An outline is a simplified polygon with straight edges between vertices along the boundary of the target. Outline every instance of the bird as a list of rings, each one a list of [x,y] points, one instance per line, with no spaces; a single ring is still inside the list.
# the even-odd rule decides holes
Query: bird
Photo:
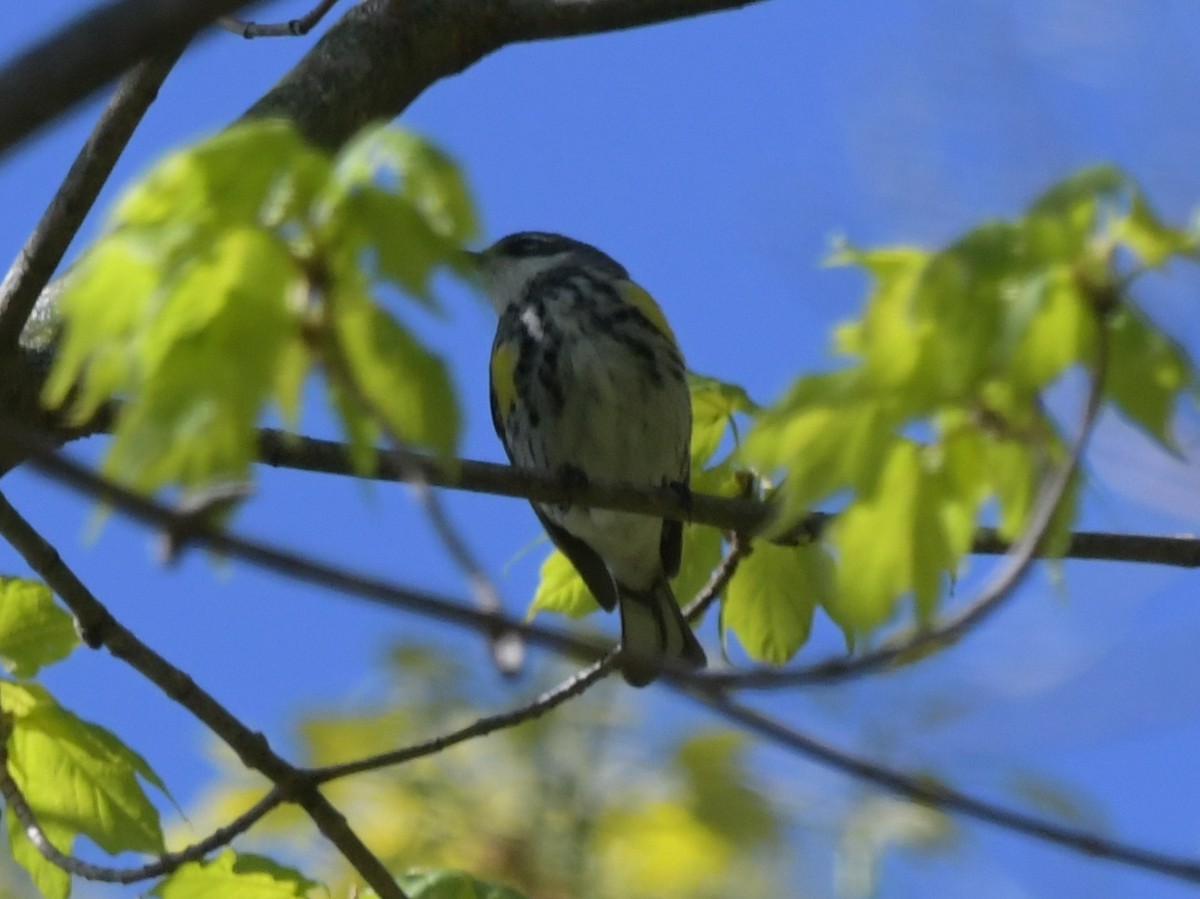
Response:
[[[525,231],[507,235],[471,258],[481,289],[500,316],[490,358],[490,402],[494,427],[512,464],[554,472],[564,483],[582,485],[592,479],[651,487],[671,487],[687,495],[690,473],[691,403],[683,357],[662,309],[616,260],[592,245],[553,232]],[[602,609],[621,611],[621,672],[628,683],[639,688],[655,680],[669,661],[702,669],[707,656],[681,611],[669,582],[681,566],[682,522],[576,505],[534,502],[533,509],[554,545],[569,559]]]

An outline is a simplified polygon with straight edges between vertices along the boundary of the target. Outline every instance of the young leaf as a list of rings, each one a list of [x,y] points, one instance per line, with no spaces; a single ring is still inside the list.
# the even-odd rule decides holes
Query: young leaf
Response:
[[[1124,308],[1113,316],[1110,326],[1110,357],[1106,391],[1125,416],[1143,429],[1169,451],[1175,450],[1170,424],[1175,402],[1181,391],[1195,377],[1190,361],[1181,347],[1145,320],[1134,308]]]
[[[64,659],[79,643],[70,614],[54,603],[52,592],[44,584],[11,577],[0,577],[0,659],[9,672],[19,677],[33,677],[42,666]]]
[[[398,883],[411,899],[524,899],[523,895],[509,888],[483,882],[462,871],[448,870],[423,872],[411,872],[399,878]]]
[[[539,583],[527,614],[531,618],[540,611],[550,611],[578,618],[597,610],[599,606],[570,561],[556,548],[541,565]]]
[[[244,476],[255,454],[257,420],[275,388],[276,369],[286,344],[298,338],[299,323],[286,301],[297,273],[284,247],[268,234],[251,229],[228,230],[173,284],[134,337],[132,344],[138,383],[119,416],[113,442],[105,461],[105,472],[148,491],[171,481],[199,487],[220,480]]]
[[[688,380],[691,396],[693,419],[691,442],[691,459],[693,470],[698,471],[709,461],[716,452],[729,429],[733,426],[734,416],[740,413],[753,415],[759,408],[749,396],[744,389],[736,385],[705,376],[689,373]]]
[[[446,455],[452,454],[457,443],[460,425],[456,395],[447,369],[442,360],[422,346],[412,335],[368,297],[356,291],[345,291],[330,303],[334,314],[333,324],[353,382],[384,417],[401,440],[410,445],[429,448]]]
[[[780,665],[790,659],[808,638],[815,608],[830,601],[833,588],[833,565],[823,546],[816,544],[799,547],[781,547],[760,540],[740,564],[726,591],[722,609],[722,622],[734,632],[752,659]]]
[[[681,744],[677,752],[677,762],[686,779],[696,817],[707,823],[733,843],[748,848],[755,844],[774,841],[780,834],[781,822],[768,800],[750,784],[744,756],[746,741],[742,735],[726,731],[695,735]]]
[[[21,824],[14,814],[5,814],[6,833],[13,860],[28,872],[36,888],[44,899],[67,899],[71,890],[71,877],[65,870],[46,859],[27,837]],[[53,846],[61,851],[70,851],[75,833],[71,828],[52,820],[39,820],[43,834]]]
[[[58,848],[69,852],[75,835],[85,835],[111,855],[129,851],[158,854],[165,851],[158,815],[139,784],[138,776],[162,784],[146,762],[106,729],[86,722],[60,707],[42,686],[0,682],[0,707],[13,719],[9,743],[9,770],[39,822],[51,823]],[[21,845],[26,835],[10,828],[10,838],[15,838],[14,855],[20,859],[33,859],[29,851]],[[44,878],[34,867],[30,872]]]
[[[476,217],[469,190],[459,170],[450,158],[429,143],[412,134],[387,126],[366,128],[344,148],[335,162],[335,179],[345,186],[367,182],[384,173],[400,179],[399,195],[420,211],[435,233],[459,244],[474,237],[477,231]]]
[[[302,899],[320,885],[295,870],[262,856],[238,853],[231,849],[227,849],[210,861],[191,862],[182,866],[153,888],[150,893],[163,899],[207,899],[218,896],[222,899]]]

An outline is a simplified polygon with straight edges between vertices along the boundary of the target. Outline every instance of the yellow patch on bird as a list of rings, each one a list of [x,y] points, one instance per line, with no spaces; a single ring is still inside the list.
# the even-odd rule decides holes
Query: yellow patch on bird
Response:
[[[650,323],[673,343],[677,342],[674,334],[662,310],[648,291],[632,281],[623,281],[618,283],[617,289],[622,298],[641,312]]]
[[[495,396],[500,416],[505,417],[511,412],[516,400],[515,370],[517,362],[517,346],[513,343],[502,343],[496,346],[492,355],[490,377],[492,390]]]

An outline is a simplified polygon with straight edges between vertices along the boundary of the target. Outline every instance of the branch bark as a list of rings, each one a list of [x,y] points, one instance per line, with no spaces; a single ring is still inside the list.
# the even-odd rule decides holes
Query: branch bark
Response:
[[[35,44],[0,70],[0,154],[40,127],[55,118],[146,57],[179,49],[198,31],[221,16],[247,5],[247,0],[115,0],[83,14],[46,39]]]

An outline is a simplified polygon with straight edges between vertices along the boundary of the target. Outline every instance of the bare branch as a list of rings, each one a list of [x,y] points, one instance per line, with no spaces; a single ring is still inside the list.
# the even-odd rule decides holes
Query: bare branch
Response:
[[[244,38],[303,36],[319,23],[339,0],[322,0],[315,7],[302,17],[279,23],[263,24],[245,21],[231,17],[224,17],[219,20],[220,26]]]
[[[181,50],[157,56],[140,63],[124,77],[73,163],[62,184],[0,286],[0,355],[13,350],[39,296],[49,281],[144,114],[157,95],[158,90],[179,57]]]
[[[564,484],[554,473],[468,459],[441,461],[421,454],[380,451],[377,455],[374,477],[383,480],[403,481],[407,469],[417,470],[431,486],[545,502],[564,502],[685,520],[751,536],[771,524],[774,510],[771,503],[694,493],[690,507],[670,488],[644,488],[595,480],[586,485]],[[1189,536],[1142,535],[1081,531],[1070,536],[1063,558],[1157,564],[1191,568],[1200,567],[1200,539]],[[357,477],[345,444],[266,429],[260,432],[259,461],[273,467]],[[818,539],[835,516],[816,511],[783,533],[771,537],[772,542],[788,546]],[[1014,548],[991,528],[978,529],[971,552],[983,555],[1004,555]]]
[[[951,813],[965,816],[1096,858],[1104,859],[1192,883],[1200,883],[1200,862],[1104,838],[1090,831],[1061,825],[988,802],[935,782],[925,775],[913,775],[867,761],[812,738],[750,707],[735,701],[719,690],[709,691],[679,685],[683,693],[747,730],[806,757],[815,762],[919,803]]]
[[[111,654],[131,666],[220,737],[231,748],[245,767],[262,773],[281,791],[281,799],[300,805],[326,837],[381,896],[390,899],[407,899],[389,873],[306,775],[274,752],[263,735],[250,729],[196,683],[119,623],[63,561],[55,548],[39,534],[0,493],[0,533],[72,611],[84,640],[91,648],[106,647]]]
[[[617,664],[618,650],[612,650],[591,665],[577,672],[530,703],[510,711],[480,718],[464,727],[417,744],[350,762],[311,770],[309,774],[316,783],[324,783],[351,775],[397,765],[422,757],[438,753],[454,745],[523,723],[545,714],[568,700],[581,694],[611,673]]]
[[[248,0],[113,0],[74,19],[51,36],[29,48],[0,71],[0,154],[141,60],[156,54],[176,53],[199,30],[221,16],[246,5]]]

